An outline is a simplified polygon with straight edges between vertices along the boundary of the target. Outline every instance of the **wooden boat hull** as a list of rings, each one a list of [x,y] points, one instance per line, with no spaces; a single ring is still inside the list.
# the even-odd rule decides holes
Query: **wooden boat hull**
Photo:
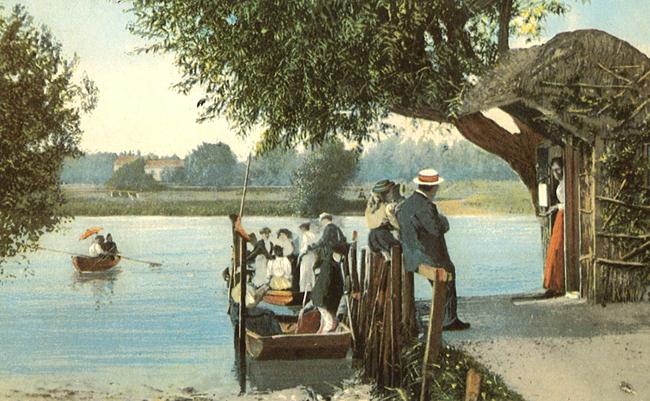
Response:
[[[113,268],[118,265],[121,260],[121,256],[109,257],[94,257],[72,256],[72,262],[75,269],[80,272],[101,272],[109,270]]]
[[[268,290],[263,297],[263,301],[269,304],[283,306],[301,306],[303,302],[304,294],[303,292],[294,292],[286,290]],[[307,302],[310,299],[309,294],[307,295]]]
[[[335,332],[324,334],[283,334],[271,336],[261,336],[247,329],[246,338],[246,348],[249,355],[255,360],[287,360],[310,359],[336,359],[345,358],[351,344],[351,336],[350,329],[341,323]],[[278,316],[282,320],[295,322],[298,318],[294,316]],[[281,325],[286,327],[286,323]]]

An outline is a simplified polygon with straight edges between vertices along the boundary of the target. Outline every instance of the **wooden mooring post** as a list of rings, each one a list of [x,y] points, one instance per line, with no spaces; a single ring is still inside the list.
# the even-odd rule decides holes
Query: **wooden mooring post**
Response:
[[[246,240],[242,237],[238,235],[239,241],[239,262],[240,284],[239,317],[238,348],[240,361],[245,360],[246,352],[246,305],[247,283],[246,254]]]
[[[441,268],[435,268],[425,265],[421,265],[417,272],[432,281],[432,302],[429,315],[429,324],[427,332],[425,351],[422,369],[422,380],[420,396],[420,401],[425,401],[429,399],[429,390],[431,379],[430,368],[436,362],[439,355],[442,343],[442,332],[446,292],[446,283],[452,279],[451,275]]]

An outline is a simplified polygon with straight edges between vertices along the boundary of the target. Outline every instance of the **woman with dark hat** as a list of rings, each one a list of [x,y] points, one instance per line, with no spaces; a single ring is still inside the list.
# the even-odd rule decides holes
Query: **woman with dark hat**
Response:
[[[252,280],[253,284],[257,286],[266,283],[267,275],[267,266],[268,260],[272,258],[273,247],[274,245],[270,239],[271,230],[267,227],[263,227],[260,231],[261,238],[255,245],[250,253],[247,257],[247,263],[252,264],[255,269],[255,274]]]
[[[370,199],[367,206],[365,215],[367,224],[369,229],[368,245],[372,252],[382,252],[385,258],[389,258],[390,253],[392,248],[400,243],[391,232],[397,229],[397,224],[390,212],[394,210],[398,200],[402,200],[399,191],[399,186],[391,180],[381,180],[374,185]]]

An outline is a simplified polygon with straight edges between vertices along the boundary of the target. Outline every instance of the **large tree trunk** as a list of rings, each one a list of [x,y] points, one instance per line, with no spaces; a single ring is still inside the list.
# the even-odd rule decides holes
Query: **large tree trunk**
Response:
[[[519,176],[530,192],[533,208],[537,203],[536,155],[537,148],[544,138],[543,136],[521,121],[512,116],[521,133],[512,134],[481,113],[473,113],[451,121],[446,120],[438,111],[426,109],[418,109],[394,108],[393,112],[409,117],[420,118],[432,121],[443,122],[448,122],[454,125],[465,138],[483,149],[504,159]]]
[[[519,176],[530,192],[533,206],[537,204],[536,154],[537,148],[544,138],[538,133],[516,118],[512,117],[521,132],[513,135],[492,120],[479,113],[474,113],[453,121],[453,123],[464,137],[481,148],[500,157],[506,161]]]

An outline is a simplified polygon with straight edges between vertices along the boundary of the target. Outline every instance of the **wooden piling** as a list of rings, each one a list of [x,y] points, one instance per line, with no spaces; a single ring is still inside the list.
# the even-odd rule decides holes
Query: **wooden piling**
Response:
[[[247,270],[245,265],[246,255],[246,240],[238,235],[239,241],[239,258],[240,288],[239,311],[239,329],[238,338],[239,342],[238,347],[240,360],[245,360],[246,350],[246,305],[247,283]]]
[[[425,265],[420,265],[418,272],[432,281],[432,302],[429,317],[429,325],[427,333],[424,359],[422,369],[422,380],[420,397],[420,401],[425,401],[429,399],[430,375],[430,368],[436,361],[440,352],[442,341],[442,332],[447,281],[452,279],[443,268],[435,268]]]
[[[401,337],[401,328],[402,280],[402,253],[401,246],[394,246],[391,251],[391,277],[389,289],[391,314],[390,319],[391,345],[391,370],[390,374],[391,380],[391,386],[395,386],[400,381],[401,371],[401,351],[403,344]]]
[[[464,401],[477,401],[479,400],[481,381],[481,376],[474,368],[470,368],[467,374],[466,383],[466,388]]]
[[[401,318],[402,338],[407,344],[413,338],[417,337],[418,333],[415,306],[414,281],[414,273],[402,269],[402,293]]]

